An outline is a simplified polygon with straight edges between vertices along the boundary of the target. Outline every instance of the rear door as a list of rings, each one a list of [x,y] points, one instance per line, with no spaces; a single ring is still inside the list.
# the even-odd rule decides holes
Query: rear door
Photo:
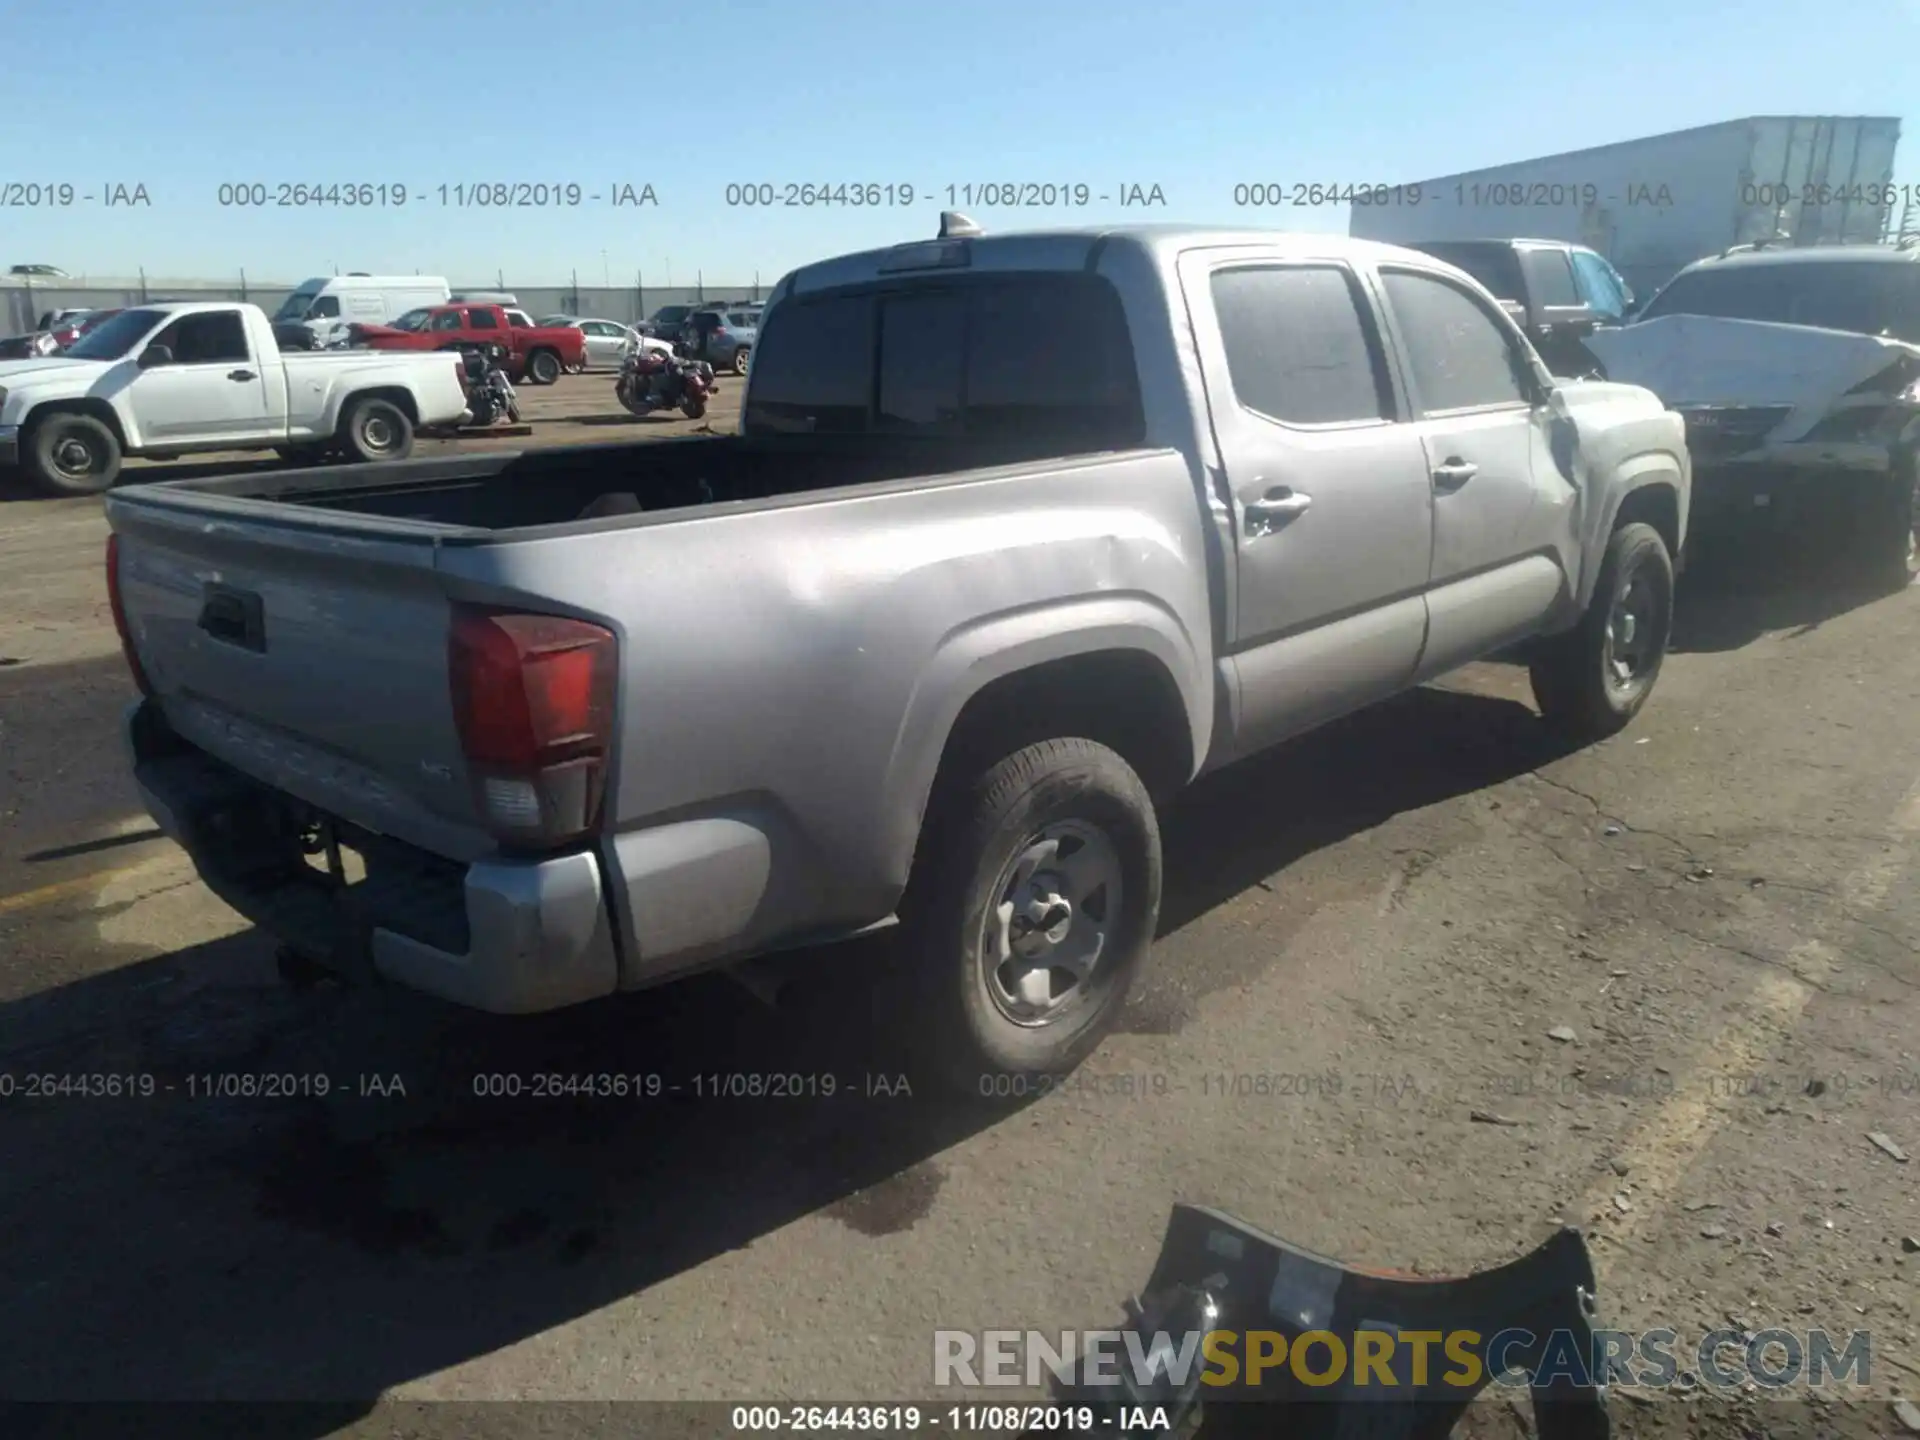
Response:
[[[1295,259],[1240,247],[1192,252],[1181,259],[1181,281],[1194,322],[1206,392],[1235,527],[1236,610],[1231,640],[1241,699],[1234,749],[1242,754],[1398,689],[1412,677],[1421,649],[1432,531],[1432,501],[1422,440],[1393,385],[1374,309],[1360,277],[1339,258]]]
[[[162,329],[145,348],[164,345],[174,354],[171,362],[132,370],[125,395],[144,444],[204,446],[274,435],[279,426],[265,365],[252,353],[242,312],[234,308],[183,314]]]
[[[1422,675],[1440,673],[1532,631],[1567,582],[1576,491],[1570,469],[1563,471],[1554,454],[1552,424],[1535,359],[1512,324],[1465,286],[1439,272],[1395,264],[1381,266],[1379,275],[1396,349],[1416,411],[1433,497],[1433,537],[1428,600],[1430,635]],[[1571,456],[1574,436],[1561,436],[1561,454]]]

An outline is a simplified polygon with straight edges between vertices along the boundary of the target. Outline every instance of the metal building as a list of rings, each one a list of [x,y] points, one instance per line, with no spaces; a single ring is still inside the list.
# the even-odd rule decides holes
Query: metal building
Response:
[[[1375,203],[1352,206],[1351,235],[1393,242],[1475,238],[1549,238],[1587,244],[1607,256],[1639,293],[1650,293],[1686,263],[1737,244],[1778,241],[1795,245],[1879,241],[1920,219],[1920,205],[1903,206],[1892,177],[1901,121],[1892,117],[1758,116],[1451,175],[1380,193]]]

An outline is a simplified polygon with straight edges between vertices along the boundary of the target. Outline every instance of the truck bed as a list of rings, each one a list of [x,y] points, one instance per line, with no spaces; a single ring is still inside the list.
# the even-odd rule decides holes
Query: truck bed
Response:
[[[720,503],[746,503],[826,489],[873,484],[1073,454],[1072,437],[1055,434],[994,439],[851,436],[700,437],[660,442],[626,442],[402,461],[388,464],[280,470],[166,482],[157,493],[186,493],[484,531],[506,531],[571,523],[604,497],[632,497],[623,510],[652,513]]]

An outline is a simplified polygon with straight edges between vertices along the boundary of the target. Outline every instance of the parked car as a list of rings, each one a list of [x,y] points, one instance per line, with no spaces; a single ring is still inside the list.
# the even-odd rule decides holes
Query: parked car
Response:
[[[20,467],[40,489],[55,494],[92,493],[112,486],[125,456],[168,458],[198,451],[280,449],[304,459],[335,451],[362,461],[403,459],[410,453],[415,425],[454,422],[465,408],[457,365],[440,356],[283,355],[260,308],[246,303],[142,305],[111,317],[56,358],[0,363],[0,467]]]
[[[683,343],[691,358],[704,360],[718,368],[730,368],[737,374],[747,374],[752,349],[757,337],[758,314],[749,311],[701,309],[692,315],[682,333]]]
[[[1472,275],[1507,308],[1556,376],[1578,378],[1602,375],[1598,360],[1583,341],[1600,326],[1622,324],[1634,305],[1632,292],[1605,258],[1587,247],[1559,240],[1516,239],[1415,241],[1409,246],[1440,258]]]
[[[1920,269],[1920,247],[1861,245],[1796,248],[1744,247],[1685,266],[1624,328],[1596,333],[1588,342],[1613,377],[1649,387],[1684,416],[1697,471],[1701,534],[1743,531],[1756,521],[1770,529],[1828,531],[1843,523],[1865,571],[1886,587],[1903,588],[1920,574]]]
[[[678,339],[688,320],[700,306],[689,304],[676,304],[661,307],[637,327],[643,335],[672,342]]]
[[[444,277],[412,276],[379,276],[358,273],[342,276],[317,277],[302,281],[271,316],[276,327],[300,325],[311,331],[313,343],[299,348],[320,349],[346,340],[353,324],[384,324],[413,309],[450,303],[450,290]]]
[[[41,317],[41,327],[34,332],[0,340],[0,359],[26,359],[57,354],[104,321],[119,313],[121,308],[99,310],[69,310],[48,312]]]
[[[65,270],[49,264],[35,264],[30,263],[10,265],[9,273],[16,276],[36,277],[71,278]]]
[[[1420,253],[1328,235],[1151,227],[938,240],[846,256],[792,272],[778,287],[736,435],[146,485],[108,497],[112,609],[144,701],[128,720],[135,782],[150,812],[224,900],[281,940],[289,972],[378,976],[495,1012],[546,1010],[900,920],[905,931],[878,998],[930,1068],[972,1095],[1074,1067],[1114,1021],[1155,932],[1162,872],[1159,813],[1190,779],[1483,655],[1525,642],[1546,722],[1576,738],[1618,732],[1643,706],[1662,666],[1690,481],[1681,421],[1645,389],[1592,382],[1557,387],[1506,313],[1466,274]],[[338,842],[365,859],[365,880],[317,875],[305,855]],[[210,644],[203,620],[214,605],[246,625]]]
[[[549,316],[538,321],[537,325],[567,327],[580,331],[584,338],[584,368],[618,369],[626,356],[641,337],[635,327],[608,320],[587,319],[565,316]]]
[[[508,346],[509,357],[503,369],[513,383],[529,380],[536,385],[553,385],[565,368],[584,363],[585,339],[580,331],[564,326],[534,326],[524,312],[490,304],[424,306],[398,318],[390,325],[354,325],[350,332],[351,344],[377,350],[417,350],[450,349],[479,342],[497,341]]]
[[[92,312],[90,308],[82,307],[51,310],[43,313],[37,322],[36,329],[46,331],[52,331],[71,324],[76,324]]]

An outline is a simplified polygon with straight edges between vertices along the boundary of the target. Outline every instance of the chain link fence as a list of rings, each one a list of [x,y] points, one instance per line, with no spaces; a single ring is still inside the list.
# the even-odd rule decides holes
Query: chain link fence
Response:
[[[0,278],[0,334],[15,335],[36,330],[42,317],[56,310],[119,308],[162,300],[248,301],[272,313],[295,287],[289,284],[254,284],[241,277],[234,283],[212,280],[125,278],[94,280],[9,276]],[[705,282],[691,286],[660,286],[638,283],[626,286],[554,285],[517,286],[497,275],[488,280],[453,285],[453,293],[506,291],[516,296],[520,306],[534,318],[561,315],[631,324],[646,318],[665,305],[717,303],[764,299],[771,286],[757,281],[740,284]]]

